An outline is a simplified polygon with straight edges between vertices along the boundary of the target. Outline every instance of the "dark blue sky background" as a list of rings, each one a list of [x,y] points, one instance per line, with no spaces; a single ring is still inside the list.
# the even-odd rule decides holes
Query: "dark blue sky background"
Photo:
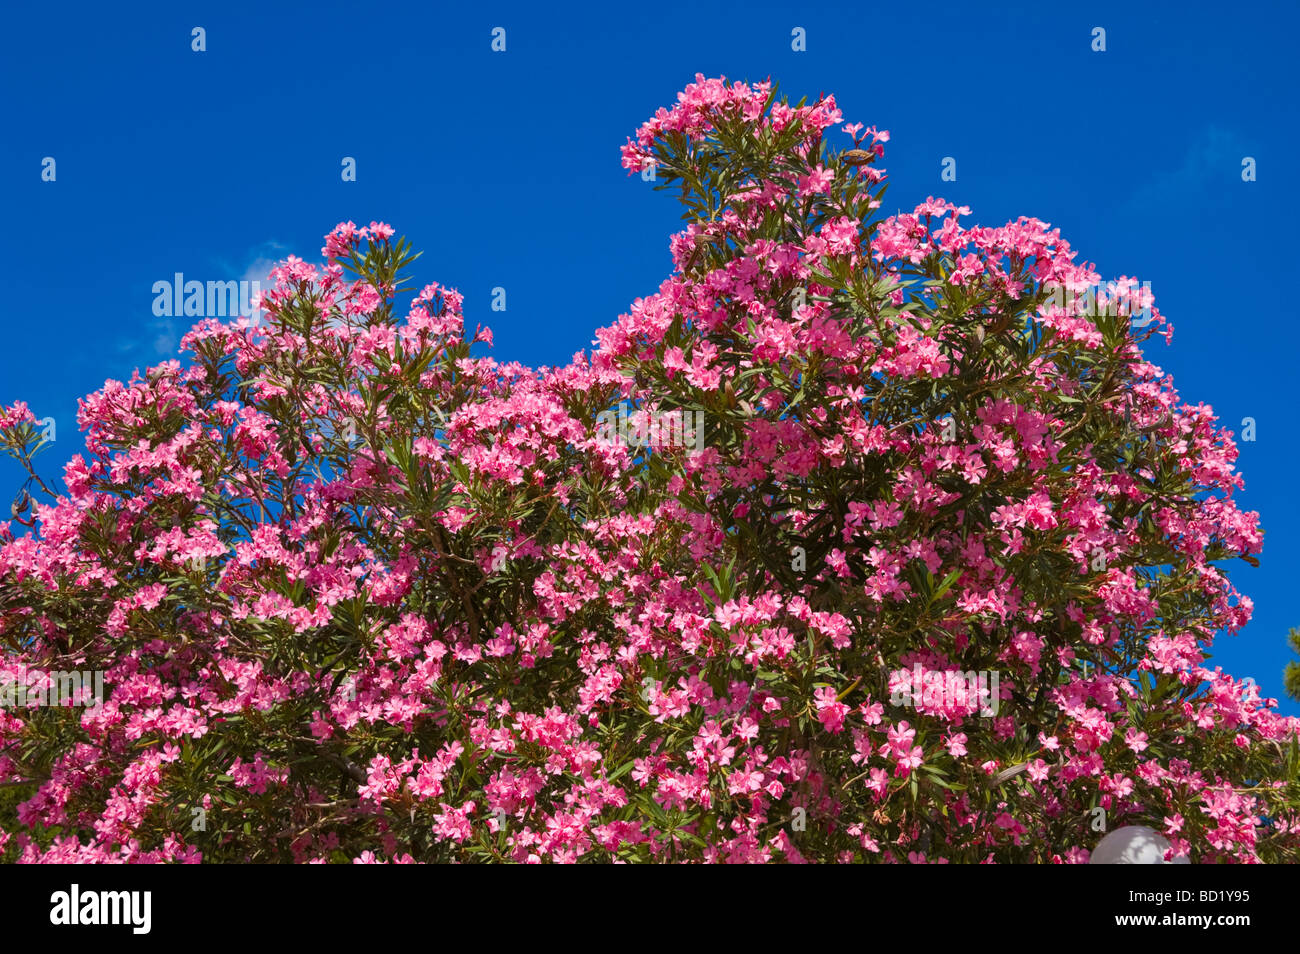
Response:
[[[1267,533],[1261,568],[1234,565],[1233,580],[1256,601],[1255,619],[1241,636],[1220,640],[1214,660],[1279,697],[1287,627],[1300,623],[1294,592],[1300,544],[1295,409],[1295,250],[1284,224],[1296,185],[1296,5],[1153,3],[708,3],[593,4],[303,3],[9,4],[0,35],[3,135],[0,139],[0,199],[8,225],[0,241],[1,403],[26,399],[38,416],[56,418],[58,443],[39,460],[48,474],[82,446],[75,422],[76,398],[172,355],[189,322],[154,317],[152,284],[178,273],[201,281],[252,278],[289,253],[318,260],[323,234],[340,220],[387,221],[424,251],[414,278],[458,287],[465,295],[467,320],[493,326],[498,359],[561,364],[670,272],[667,237],[680,226],[678,203],[620,168],[618,148],[658,106],[669,105],[695,74],[777,82],[792,99],[834,91],[848,121],[889,128],[887,212],[939,195],[973,208],[967,223],[998,225],[1023,214],[1050,221],[1103,276],[1146,279],[1176,331],[1172,347],[1147,345],[1187,400],[1208,402],[1239,435],[1244,416],[1257,420],[1257,441],[1240,445],[1245,508],[1260,510]],[[16,466],[0,465],[0,499],[19,485]],[[490,312],[491,288],[507,289],[507,311]],[[340,180],[342,157],[356,158],[358,182]],[[957,159],[957,181],[940,182],[942,158]],[[506,28],[507,52],[490,50],[492,28]],[[1256,158],[1258,181],[1241,181],[1244,156]],[[57,181],[41,182],[43,157],[56,158]],[[194,26],[206,29],[207,52],[190,50]],[[791,51],[793,28],[807,30],[807,52]],[[1093,27],[1106,29],[1106,52],[1091,50]]]

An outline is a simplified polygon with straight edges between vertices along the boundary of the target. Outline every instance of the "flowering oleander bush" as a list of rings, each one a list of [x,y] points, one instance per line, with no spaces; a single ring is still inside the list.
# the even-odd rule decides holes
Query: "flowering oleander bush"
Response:
[[[563,368],[537,370],[480,356],[490,331],[464,332],[459,293],[432,283],[399,307],[414,253],[386,224],[333,229],[317,266],[292,257],[275,270],[264,323],[201,321],[182,341],[190,362],[169,361],[81,401],[87,450],[64,467],[65,493],[54,494],[30,462],[37,435],[21,402],[0,413],[4,446],[33,473],[34,503],[17,501],[0,549],[0,631],[10,680],[34,671],[104,671],[106,700],[93,706],[8,706],[0,715],[0,857],[7,861],[687,861],[1084,862],[1106,826],[1150,824],[1196,862],[1300,861],[1297,729],[1250,685],[1208,665],[1213,636],[1245,625],[1252,605],[1230,585],[1225,563],[1260,552],[1258,517],[1234,506],[1236,446],[1206,405],[1184,403],[1139,345],[1172,329],[1161,316],[1135,330],[1126,280],[1100,310],[1059,294],[1100,280],[1048,224],[1025,217],[997,229],[962,225],[970,210],[931,198],[910,214],[879,217],[885,132],[844,122],[833,98],[791,107],[770,86],[698,79],[622,148],[623,166],[679,191],[691,222],[671,243],[675,272]],[[646,415],[667,408],[703,414],[703,450],[610,438],[597,421],[622,401]],[[985,694],[929,691],[952,671],[997,674]]]

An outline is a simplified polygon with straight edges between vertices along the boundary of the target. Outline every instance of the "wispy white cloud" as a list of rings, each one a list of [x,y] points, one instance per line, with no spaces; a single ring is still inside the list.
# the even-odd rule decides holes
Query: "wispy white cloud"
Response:
[[[269,272],[277,265],[278,258],[270,257],[288,247],[272,239],[248,249],[242,266],[218,258],[212,274],[187,276],[186,280],[250,282],[249,288],[257,287],[264,291],[271,287]],[[180,341],[198,319],[191,316],[173,316],[153,317],[146,330],[146,335],[153,335],[148,347],[154,360],[165,360],[177,357]],[[137,340],[125,342],[118,348],[122,351],[137,351],[146,343]]]
[[[263,257],[259,257],[250,263],[241,277],[241,281],[246,281],[250,282],[257,281],[263,291],[267,290],[273,282],[269,277],[269,273],[277,265],[276,261]]]
[[[1175,168],[1156,172],[1154,176],[1139,184],[1126,204],[1131,211],[1167,215],[1183,210],[1203,210],[1209,207],[1220,208],[1232,204],[1233,195],[1229,190],[1241,183],[1242,159],[1252,154],[1244,140],[1234,131],[1213,125],[1202,127],[1190,143],[1179,165]]]

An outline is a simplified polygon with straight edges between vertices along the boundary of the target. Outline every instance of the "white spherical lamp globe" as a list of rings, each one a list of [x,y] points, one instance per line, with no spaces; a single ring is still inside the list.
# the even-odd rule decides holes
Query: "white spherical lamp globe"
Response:
[[[1171,846],[1169,841],[1153,829],[1142,826],[1125,826],[1107,834],[1098,844],[1090,856],[1089,864],[1191,864],[1186,856],[1175,857],[1169,862],[1164,862],[1164,854]]]

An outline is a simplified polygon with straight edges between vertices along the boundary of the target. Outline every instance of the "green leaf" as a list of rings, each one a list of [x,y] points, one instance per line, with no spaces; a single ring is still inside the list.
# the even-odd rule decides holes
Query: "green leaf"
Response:
[[[634,759],[628,761],[621,766],[613,773],[606,778],[606,781],[611,782],[616,780],[629,771],[634,765],[636,760]]]
[[[930,603],[932,604],[942,598],[961,575],[963,570],[954,570],[943,579],[935,590],[931,598]]]

